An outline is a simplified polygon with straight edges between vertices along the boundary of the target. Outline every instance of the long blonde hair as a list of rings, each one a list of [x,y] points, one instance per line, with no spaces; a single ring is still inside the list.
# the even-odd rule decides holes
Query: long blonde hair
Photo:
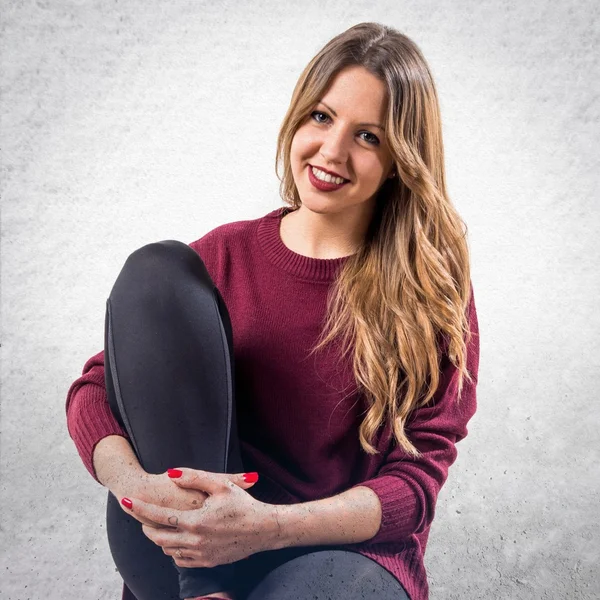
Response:
[[[358,388],[365,394],[369,408],[359,430],[360,445],[370,455],[378,452],[371,443],[378,428],[389,418],[396,442],[409,454],[418,458],[420,454],[405,434],[405,426],[412,411],[429,403],[439,385],[441,359],[444,352],[459,371],[458,396],[459,402],[465,376],[473,381],[466,367],[466,343],[470,334],[467,311],[471,290],[467,228],[450,201],[446,189],[440,110],[433,78],[421,52],[412,40],[391,27],[369,22],[355,25],[328,42],[306,66],[297,83],[277,140],[276,170],[282,199],[294,210],[300,207],[301,201],[293,179],[290,161],[290,148],[295,133],[322,97],[335,75],[345,67],[360,65],[381,80],[388,89],[386,135],[399,177],[387,179],[378,192],[374,213],[363,243],[358,252],[348,258],[332,286],[328,301],[327,319],[318,343],[310,354],[339,336],[343,341],[343,357],[353,348],[353,369]],[[283,165],[283,176],[278,171],[280,161]]]

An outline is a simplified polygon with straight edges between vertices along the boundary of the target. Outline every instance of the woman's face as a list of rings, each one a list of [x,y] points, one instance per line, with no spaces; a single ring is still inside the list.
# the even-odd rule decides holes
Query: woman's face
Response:
[[[383,128],[386,108],[386,87],[381,81],[361,66],[353,66],[340,71],[335,77],[325,94],[314,107],[313,111],[296,132],[291,145],[291,166],[294,179],[303,205],[317,212],[340,212],[352,208],[369,211],[373,208],[377,191],[390,174],[393,164],[392,157],[386,142]],[[334,173],[345,179],[345,183],[339,187],[329,184],[329,190],[318,189],[324,185],[318,181],[319,173],[314,171],[314,167]]]

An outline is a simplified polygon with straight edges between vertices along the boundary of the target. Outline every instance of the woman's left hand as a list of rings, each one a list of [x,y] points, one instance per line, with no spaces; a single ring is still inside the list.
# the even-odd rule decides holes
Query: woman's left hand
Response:
[[[163,528],[155,528],[142,524],[143,533],[156,544],[162,547],[164,553],[172,557],[179,567],[212,567],[241,560],[255,553],[270,549],[279,532],[276,506],[257,501],[244,489],[252,486],[243,479],[243,474],[222,474],[180,467],[181,476],[172,480],[177,486],[199,490],[210,494],[199,509],[181,511],[162,507],[130,497],[132,507],[128,509],[126,500],[124,510],[139,521],[143,519],[167,526]]]

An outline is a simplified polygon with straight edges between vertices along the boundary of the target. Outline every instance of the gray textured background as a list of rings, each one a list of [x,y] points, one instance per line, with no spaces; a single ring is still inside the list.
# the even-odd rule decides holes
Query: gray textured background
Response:
[[[478,410],[441,494],[426,557],[432,598],[598,599],[600,585],[593,571],[600,555],[598,409],[599,359],[598,132],[598,4],[590,0],[565,2],[376,2],[252,2],[3,0],[2,5],[2,250],[1,597],[8,599],[119,599],[120,581],[108,552],[103,521],[105,492],[86,472],[66,431],[64,405],[67,388],[80,373],[86,359],[102,347],[105,300],[127,255],[143,244],[162,239],[194,240],[221,223],[260,216],[280,205],[274,168],[275,139],[295,82],[305,64],[327,40],[353,24],[371,19],[395,26],[418,42],[434,72],[442,105],[450,194],[469,227],[475,290],[482,338]]]

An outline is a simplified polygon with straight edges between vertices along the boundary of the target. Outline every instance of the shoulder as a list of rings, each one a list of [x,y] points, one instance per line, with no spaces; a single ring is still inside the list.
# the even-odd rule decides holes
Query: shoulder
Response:
[[[188,244],[201,258],[213,280],[218,285],[223,283],[226,278],[235,276],[242,266],[246,268],[248,255],[252,253],[257,241],[256,231],[262,222],[275,216],[280,209],[276,209],[263,216],[252,219],[239,220],[219,225],[196,240]]]
[[[247,230],[248,226],[252,221],[236,221],[220,225],[209,231],[199,238],[189,244],[193,248],[197,251],[215,249],[219,246],[225,245],[233,241]]]
[[[276,217],[280,209],[276,209],[258,218],[234,221],[220,225],[211,230],[198,239],[188,244],[201,255],[208,253],[212,254],[220,250],[233,249],[237,247],[245,247],[250,240],[255,230],[263,220]]]

